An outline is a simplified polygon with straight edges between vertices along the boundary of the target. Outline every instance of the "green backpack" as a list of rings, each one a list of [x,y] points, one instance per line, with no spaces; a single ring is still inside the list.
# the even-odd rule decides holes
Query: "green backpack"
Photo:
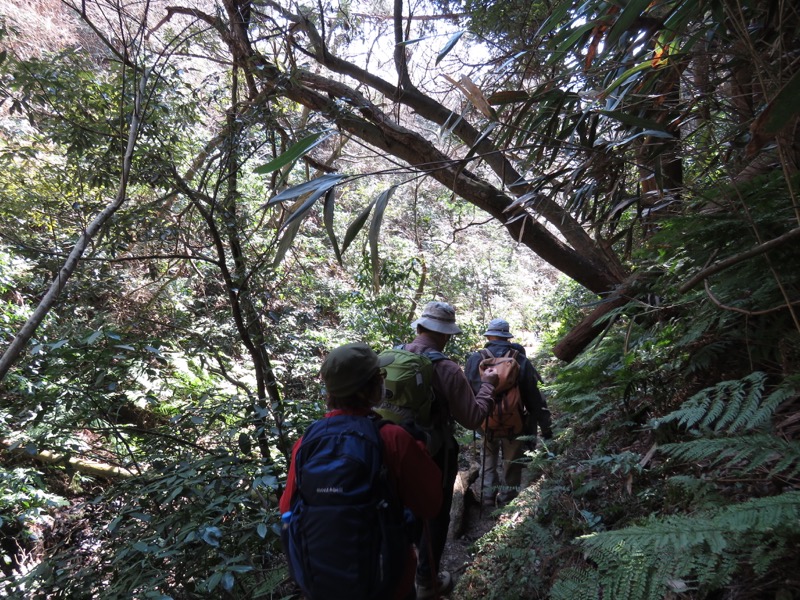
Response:
[[[385,367],[386,373],[385,383],[386,391],[385,397],[375,410],[385,419],[398,423],[412,419],[417,426],[424,430],[430,429],[433,422],[432,410],[434,395],[432,386],[433,372],[433,362],[447,358],[441,352],[431,351],[420,354],[405,350],[403,346],[399,346],[383,352],[379,356],[394,356],[394,361]]]

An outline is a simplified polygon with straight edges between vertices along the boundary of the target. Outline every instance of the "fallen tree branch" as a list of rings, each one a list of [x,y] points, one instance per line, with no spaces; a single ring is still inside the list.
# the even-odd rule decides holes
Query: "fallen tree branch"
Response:
[[[553,354],[559,359],[568,363],[581,353],[598,335],[608,327],[608,322],[597,322],[614,310],[630,301],[628,294],[618,293],[599,304],[594,310],[585,317],[560,340],[553,349]]]
[[[679,288],[680,293],[685,293],[691,289],[701,281],[718,272],[738,263],[763,253],[767,252],[800,236],[800,228],[796,228],[774,239],[759,245],[745,252],[728,258],[697,273]]]
[[[789,309],[793,306],[800,305],[800,301],[797,301],[783,304],[767,309],[755,311],[748,310],[723,304],[719,299],[715,297],[710,288],[708,281],[704,281],[704,285],[706,293],[713,304],[723,310],[729,311],[749,316],[756,316],[763,315],[778,311],[778,310]]]
[[[127,469],[87,459],[78,458],[43,450],[32,453],[25,447],[17,447],[7,440],[0,440],[0,445],[20,456],[26,456],[33,460],[46,464],[67,466],[83,474],[110,479],[126,479],[136,474]]]
[[[56,303],[67,282],[77,267],[85,251],[89,244],[127,199],[128,182],[142,116],[142,103],[146,96],[146,88],[149,71],[143,71],[140,76],[139,85],[135,99],[135,106],[130,116],[130,123],[127,144],[123,157],[119,184],[115,198],[94,218],[81,235],[37,307],[17,334],[0,358],[0,381],[2,381],[11,367],[18,358],[38,327]]]

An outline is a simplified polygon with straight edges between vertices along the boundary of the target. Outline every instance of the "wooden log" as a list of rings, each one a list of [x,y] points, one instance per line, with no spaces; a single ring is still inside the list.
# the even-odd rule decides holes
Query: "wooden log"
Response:
[[[59,466],[67,466],[83,474],[110,479],[121,479],[132,477],[134,473],[125,468],[87,459],[83,459],[55,453],[45,450],[30,452],[24,447],[19,447],[6,440],[0,440],[0,446],[14,452],[20,457],[24,457],[44,463]]]
[[[559,359],[569,363],[576,357],[599,335],[609,326],[607,321],[598,324],[597,321],[612,311],[628,302],[629,298],[624,295],[616,295],[610,297],[601,303],[588,315],[559,341],[553,349],[553,354]]]
[[[463,533],[465,527],[466,511],[466,504],[469,496],[475,497],[470,487],[477,479],[480,471],[479,464],[472,463],[467,471],[459,471],[454,484],[453,497],[450,513],[450,523],[448,533],[448,539],[453,540],[459,538]]]

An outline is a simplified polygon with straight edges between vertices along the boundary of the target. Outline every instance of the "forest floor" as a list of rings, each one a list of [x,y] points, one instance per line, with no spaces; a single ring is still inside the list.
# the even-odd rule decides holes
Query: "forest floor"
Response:
[[[493,515],[496,509],[489,507],[481,507],[477,499],[480,490],[478,481],[470,487],[476,496],[466,502],[463,533],[458,537],[447,541],[442,559],[442,570],[449,571],[455,582],[472,563],[474,556],[473,543],[493,528],[497,521],[497,514]]]
[[[475,555],[474,543],[493,528],[497,523],[500,511],[493,507],[481,506],[480,502],[481,494],[481,479],[479,474],[477,479],[470,485],[470,490],[466,495],[464,502],[463,524],[460,535],[447,540],[442,558],[441,570],[449,571],[455,583],[472,563]],[[460,469],[464,470],[480,462],[480,452],[474,444],[462,448],[460,456]]]

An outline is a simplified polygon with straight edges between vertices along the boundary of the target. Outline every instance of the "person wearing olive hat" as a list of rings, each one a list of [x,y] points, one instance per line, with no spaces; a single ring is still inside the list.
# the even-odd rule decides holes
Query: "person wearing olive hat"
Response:
[[[546,402],[538,387],[537,383],[542,381],[540,376],[526,355],[524,347],[509,340],[514,337],[506,320],[499,318],[491,320],[484,335],[488,341],[483,348],[496,357],[516,354],[516,359],[520,367],[518,382],[520,398],[525,409],[525,427],[520,436],[536,436],[538,424],[544,439],[552,438],[551,417]],[[511,501],[518,493],[520,486],[526,442],[505,434],[497,435],[484,429],[485,449],[483,460],[483,504],[489,506],[504,505]],[[474,391],[482,385],[479,366],[484,356],[480,351],[469,355],[466,365],[465,371]],[[502,470],[500,459],[502,450]]]
[[[380,402],[383,394],[384,367],[393,361],[393,357],[380,357],[365,343],[353,343],[337,347],[328,354],[320,369],[329,410],[321,421],[346,415],[374,419],[376,424],[381,417],[371,409]],[[382,446],[381,455],[388,474],[390,487],[395,490],[401,504],[419,519],[427,519],[437,514],[442,501],[441,472],[428,454],[423,442],[417,440],[401,426],[389,423],[381,423],[378,430]],[[403,572],[399,582],[388,600],[410,600],[415,597],[414,582],[416,556],[413,546],[409,542]],[[294,445],[285,489],[279,501],[281,514],[292,511],[298,490],[297,457],[303,442],[302,436]],[[327,595],[359,599],[352,590],[325,590]]]
[[[453,586],[453,580],[448,572],[439,570],[449,528],[453,489],[458,467],[458,444],[453,434],[455,421],[468,429],[478,429],[493,407],[494,384],[498,381],[496,375],[481,383],[475,393],[459,365],[448,359],[433,362],[433,380],[434,402],[433,435],[441,438],[433,446],[438,448],[433,457],[442,472],[443,503],[439,512],[428,524],[428,532],[421,536],[418,545],[419,560],[416,585],[417,599],[422,600],[449,593]],[[411,343],[404,345],[403,349],[420,354],[432,351],[442,352],[452,336],[463,332],[456,323],[455,309],[447,302],[433,301],[426,304],[420,317],[411,324],[417,335]]]

